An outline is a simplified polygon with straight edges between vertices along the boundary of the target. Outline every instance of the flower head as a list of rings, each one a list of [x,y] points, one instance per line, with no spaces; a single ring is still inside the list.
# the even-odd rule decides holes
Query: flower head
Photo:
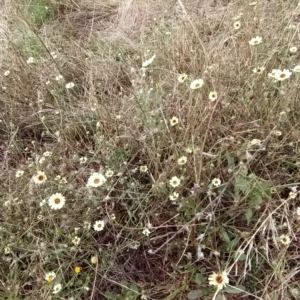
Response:
[[[82,268],[80,266],[76,266],[74,269],[74,271],[77,275],[78,274],[81,272]]]
[[[212,185],[216,187],[217,187],[221,185],[221,180],[218,178],[214,178],[212,181]]]
[[[177,161],[178,165],[183,165],[187,163],[187,157],[185,156],[180,157]]]
[[[151,231],[147,228],[143,229],[142,233],[146,236],[149,236],[150,232]]]
[[[22,170],[18,170],[15,175],[17,179],[18,178],[20,177],[23,176],[24,172],[23,170]]]
[[[79,245],[81,238],[77,236],[75,236],[72,241],[73,244],[75,245]]]
[[[56,276],[55,272],[51,271],[53,272],[49,272],[45,274],[45,277],[44,277],[47,282],[50,283],[54,280]]]
[[[27,60],[27,64],[32,64],[34,62],[34,58],[33,57],[29,57]]]
[[[173,192],[169,197],[170,200],[172,201],[176,201],[179,197],[179,193],[175,192]]]
[[[194,90],[195,89],[201,88],[204,84],[204,83],[203,79],[195,79],[195,80],[191,82],[190,87],[190,88]]]
[[[91,262],[92,264],[96,264],[98,261],[98,257],[96,256],[92,256],[91,258]]]
[[[56,294],[60,292],[62,288],[62,284],[58,283],[54,285],[53,288],[53,294]]]
[[[144,173],[147,172],[148,168],[146,165],[142,165],[144,166],[140,166],[140,171]]]
[[[51,209],[55,210],[59,210],[60,209],[64,206],[65,202],[65,197],[60,193],[56,193],[52,195],[51,195],[48,200],[48,203],[51,208]]]
[[[109,169],[105,172],[105,176],[108,178],[112,177],[114,173],[113,170]]]
[[[263,73],[263,72],[265,69],[265,67],[261,66],[263,67],[257,67],[253,69],[253,73],[259,74]]]
[[[170,124],[172,127],[179,123],[179,119],[177,117],[173,116],[170,120]]]
[[[66,89],[71,89],[75,86],[74,82],[70,82],[65,85]]]
[[[284,245],[289,245],[291,240],[290,241],[290,237],[289,236],[284,234],[285,235],[281,235],[279,239],[280,239],[280,242]]]
[[[263,43],[262,42],[262,37],[257,36],[253,38],[249,41],[249,44],[253,46]]]
[[[296,53],[298,49],[296,49],[298,48],[294,46],[290,48],[289,51],[291,53]]]
[[[293,72],[298,73],[300,72],[300,65],[296,65],[292,70]]]
[[[291,73],[290,71],[286,69],[282,70],[278,69],[273,69],[271,73],[268,74],[268,76],[276,80],[277,81],[282,81],[287,79],[292,75],[292,71]]]
[[[239,21],[235,21],[234,24],[234,29],[236,30],[240,29],[241,26],[241,22]]]
[[[94,230],[97,231],[102,231],[104,228],[105,222],[103,220],[99,220],[95,222],[93,226]]]
[[[39,171],[38,171],[36,175],[34,175],[33,179],[34,183],[38,184],[42,184],[46,181],[47,177],[45,174],[45,172]]]
[[[10,70],[8,70],[4,72],[4,76],[8,76],[10,74]]]
[[[184,73],[182,75],[181,73],[178,77],[178,81],[181,83],[182,83],[187,79],[188,75]]]
[[[92,174],[89,178],[87,184],[88,187],[97,187],[101,186],[106,182],[106,178],[100,173],[99,173],[96,172]]]
[[[177,176],[173,176],[169,181],[169,184],[173,187],[175,187],[179,186],[181,181],[180,180]]]
[[[215,101],[216,100],[218,96],[216,91],[211,91],[209,94],[209,100],[211,101]]]
[[[300,216],[300,207],[297,207],[296,212],[297,216]]]
[[[213,285],[217,287],[218,290],[220,290],[224,287],[229,283],[229,279],[226,271],[221,272],[223,273],[215,273],[215,272],[210,275],[208,279],[209,281],[209,285]]]

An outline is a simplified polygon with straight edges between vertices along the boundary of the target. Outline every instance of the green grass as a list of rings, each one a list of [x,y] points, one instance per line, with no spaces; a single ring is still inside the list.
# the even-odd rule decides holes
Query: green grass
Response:
[[[298,196],[300,155],[299,148],[299,72],[296,67],[299,63],[299,51],[289,51],[293,47],[299,48],[297,14],[300,9],[295,1],[270,1],[251,5],[243,1],[234,2],[178,1],[148,2],[103,1],[93,4],[88,1],[51,1],[31,0],[18,5],[13,1],[4,3],[3,11],[13,19],[5,24],[6,32],[2,45],[0,116],[0,194],[1,198],[0,221],[0,299],[199,299],[232,300],[243,296],[247,299],[298,299],[300,294],[299,277],[299,246],[300,201]],[[218,290],[216,286],[208,284],[213,275],[216,281],[228,279],[229,283]],[[193,80],[203,79],[203,86],[193,90]],[[257,36],[263,39],[257,46],[248,42]],[[212,99],[211,92],[217,92],[217,99]],[[188,75],[184,82],[180,79],[184,73]],[[45,279],[54,272],[55,278]]]

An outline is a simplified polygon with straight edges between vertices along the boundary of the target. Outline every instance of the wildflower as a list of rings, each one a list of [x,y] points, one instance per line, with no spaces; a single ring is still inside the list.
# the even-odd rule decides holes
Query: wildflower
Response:
[[[53,152],[47,151],[43,153],[43,156],[48,157],[49,157],[53,154],[51,153]]]
[[[186,149],[185,147],[185,152],[189,154],[193,153],[193,149],[191,147],[187,147]]]
[[[80,266],[76,266],[74,269],[74,271],[77,275],[78,274],[81,272],[82,268]]]
[[[56,76],[55,79],[57,81],[59,81],[63,79],[63,76],[60,74]]]
[[[174,126],[179,123],[179,119],[177,117],[173,116],[170,120],[170,125],[173,126]]]
[[[74,82],[70,82],[65,85],[66,89],[71,89],[75,86]]]
[[[268,74],[269,77],[273,78],[278,81],[282,81],[289,78],[292,74],[292,72],[290,72],[290,71],[286,69],[282,70],[278,69],[273,69],[271,73]]]
[[[241,26],[241,22],[239,21],[235,21],[233,26],[235,30],[241,29],[240,28]]]
[[[62,288],[62,284],[58,283],[54,285],[53,288],[53,294],[56,294],[60,292]]]
[[[98,260],[98,257],[96,256],[92,256],[91,259],[91,263],[93,264],[97,264]]]
[[[215,101],[216,100],[218,96],[216,91],[211,91],[209,94],[209,100],[211,101]]]
[[[172,201],[176,201],[179,197],[179,193],[175,192],[173,192],[169,197],[170,200]]]
[[[181,73],[178,77],[178,81],[181,83],[182,83],[187,79],[188,75],[184,73],[182,75]]]
[[[87,186],[92,187],[97,187],[101,186],[106,182],[106,178],[100,173],[96,173],[96,172],[92,174],[89,178],[87,184]]]
[[[221,185],[221,180],[218,178],[214,178],[211,183],[212,183],[213,186],[217,187]]]
[[[91,223],[87,221],[84,221],[83,226],[84,229],[89,230],[91,226]]]
[[[280,241],[283,245],[287,245],[290,244],[290,240],[291,241],[289,236],[284,234],[285,235],[281,235],[279,239],[280,239]]]
[[[262,37],[257,36],[253,38],[249,41],[249,44],[253,46],[263,43],[262,42]]]
[[[281,136],[282,134],[282,132],[278,130],[274,130],[276,131],[273,131],[273,135],[277,136]]]
[[[62,180],[59,181],[60,184],[66,184],[67,183],[67,179],[64,177],[60,179]]]
[[[296,65],[292,70],[293,72],[298,73],[300,72],[300,65]]]
[[[109,169],[105,172],[105,176],[108,178],[112,177],[114,173],[111,169]]]
[[[53,272],[49,272],[45,274],[45,280],[49,283],[50,283],[54,280],[56,276],[55,272],[51,271]]]
[[[148,169],[146,165],[142,166],[140,166],[140,171],[144,173],[147,172]]]
[[[297,207],[296,212],[297,215],[300,216],[300,207]]]
[[[110,219],[114,221],[115,219],[116,221],[116,216],[113,212],[110,216]]]
[[[151,231],[147,228],[143,229],[142,233],[146,236],[149,236],[150,232]]]
[[[142,67],[143,68],[144,68],[150,65],[154,60],[156,56],[155,53],[151,58],[143,62]]]
[[[187,157],[185,156],[180,157],[177,161],[178,165],[183,165],[187,163]]]
[[[250,141],[250,145],[253,146],[260,146],[262,142],[261,140],[257,139],[253,139]]]
[[[43,155],[39,160],[39,164],[41,164],[45,161],[45,157]]]
[[[65,197],[60,193],[56,193],[52,195],[51,195],[48,200],[48,203],[51,208],[51,209],[56,210],[60,209],[64,206],[65,202]]]
[[[97,231],[102,231],[104,228],[105,222],[103,220],[99,220],[95,222],[93,226],[94,230]]]
[[[289,193],[289,199],[295,199],[297,196],[297,192],[292,191],[290,192]]]
[[[173,176],[169,181],[169,183],[172,187],[176,188],[175,187],[179,186],[181,181],[180,180],[177,176]]]
[[[18,178],[20,177],[23,176],[24,172],[23,170],[22,170],[18,170],[15,175],[17,179]]]
[[[290,48],[289,51],[291,53],[296,53],[298,49],[296,49],[298,48],[294,46]]]
[[[263,72],[265,69],[265,67],[261,66],[263,67],[257,67],[253,69],[253,73],[259,74],[263,73]]]
[[[75,236],[72,241],[73,244],[75,245],[79,245],[81,238],[80,238],[77,236]]]
[[[50,53],[53,59],[56,59],[57,57],[56,51],[55,53],[54,51]],[[45,6],[45,8],[46,8],[46,7]]]
[[[34,58],[33,57],[29,57],[27,60],[27,64],[32,64],[34,62]]]
[[[10,74],[10,70],[8,70],[4,72],[4,76],[8,76]]]
[[[7,245],[4,249],[4,254],[8,254],[12,253],[11,248],[8,246]]]
[[[80,157],[79,160],[80,164],[82,164],[86,163],[87,159],[87,157]]]
[[[44,172],[40,171],[38,171],[36,175],[33,178],[34,183],[38,184],[42,184],[46,181],[47,177]]]
[[[191,82],[190,87],[190,88],[194,90],[195,89],[201,88],[204,84],[204,83],[203,79],[195,79],[195,80]]]
[[[209,281],[209,285],[213,285],[217,287],[218,290],[220,290],[224,287],[229,283],[229,279],[226,271],[221,272],[223,273],[215,273],[215,272],[210,275],[208,279]]]

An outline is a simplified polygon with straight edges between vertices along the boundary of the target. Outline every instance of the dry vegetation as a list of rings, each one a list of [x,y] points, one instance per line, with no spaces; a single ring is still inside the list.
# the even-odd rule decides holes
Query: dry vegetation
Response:
[[[1,5],[0,174],[0,299],[14,300],[67,299],[204,299],[263,299],[267,300],[300,299],[300,203],[298,192],[300,181],[299,123],[300,43],[300,5],[295,1],[274,0],[251,2],[244,0],[166,0],[162,1],[128,0],[4,0]]]

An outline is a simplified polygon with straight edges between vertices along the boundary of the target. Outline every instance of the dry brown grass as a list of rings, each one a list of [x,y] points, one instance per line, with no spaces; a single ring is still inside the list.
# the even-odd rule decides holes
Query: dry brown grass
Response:
[[[296,72],[287,80],[275,83],[267,75],[274,69],[293,69],[299,62],[299,51],[291,55],[289,48],[298,45],[299,28],[297,3],[282,1],[260,2],[252,6],[243,1],[159,1],[126,0],[88,1],[24,0],[21,5],[15,1],[5,0],[1,17],[3,38],[1,42],[0,149],[1,171],[0,176],[1,214],[0,248],[2,252],[0,272],[0,296],[7,299],[144,299],[203,299],[246,299],[299,299],[299,272],[300,204],[297,190],[294,198],[290,188],[299,185],[299,76]],[[216,289],[208,285],[207,277],[213,272],[227,271],[231,286],[241,286],[245,291],[236,295],[228,287],[216,294]],[[105,173],[112,169],[114,173],[103,186],[95,188],[85,186],[90,174],[96,172]],[[51,195],[60,192],[66,197],[66,205],[60,210],[51,210],[50,205],[39,205]],[[84,221],[93,223],[98,220],[105,220],[104,231],[84,230]],[[43,185],[37,185],[31,180],[37,171],[45,171],[47,179]],[[190,89],[190,83],[198,77],[204,80],[203,88],[196,90]],[[47,283],[43,278],[51,270],[57,275],[53,283]],[[250,47],[249,42],[255,35],[263,38],[262,44]],[[169,181],[174,175],[181,179],[180,185],[173,189]],[[52,289],[56,283],[62,283],[62,290],[55,296]],[[234,18],[240,14],[241,29],[234,29]],[[144,69],[140,66],[154,54],[154,62]],[[283,235],[290,236],[291,242],[284,246],[279,238]],[[214,90],[219,93],[216,101],[209,101],[209,93]],[[177,76],[183,73],[189,74],[186,82],[180,83]],[[187,156],[187,164],[180,166],[177,162],[181,156]],[[266,67],[262,74],[253,74],[254,67]],[[172,127],[169,120],[175,115],[180,122]],[[176,202],[169,199],[174,191],[180,193]],[[213,187],[213,178],[221,179],[221,186]],[[251,145],[254,139],[261,139],[262,146]],[[75,236],[82,238],[78,246],[72,242]],[[95,255],[99,258],[97,264],[92,264],[90,258]],[[73,272],[76,266],[83,268],[78,276]],[[66,83],[75,83],[74,89],[66,89]],[[16,178],[17,170],[24,170],[23,176]],[[143,233],[144,228],[150,229],[150,236]],[[28,57],[34,57],[34,63],[27,63]],[[147,166],[147,172],[141,172],[140,166]],[[190,293],[196,290],[199,294],[198,298]],[[81,157],[87,157],[85,164],[80,162]],[[54,80],[61,73],[63,80]],[[56,176],[66,177],[66,183]],[[46,150],[53,153],[45,156]]]

